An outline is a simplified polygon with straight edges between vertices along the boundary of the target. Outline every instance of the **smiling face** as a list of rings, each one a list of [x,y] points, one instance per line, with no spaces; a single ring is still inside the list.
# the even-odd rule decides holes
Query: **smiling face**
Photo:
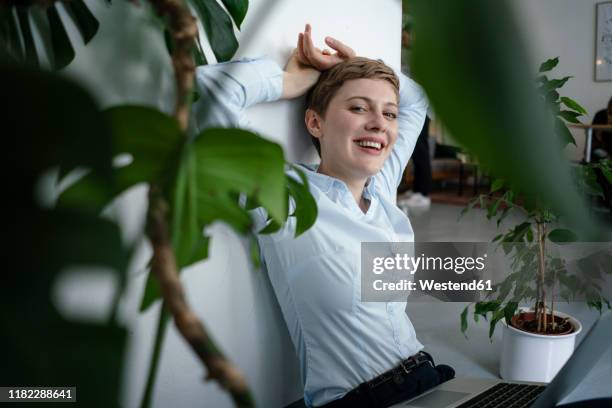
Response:
[[[306,111],[306,124],[311,135],[319,140],[321,148],[321,164],[318,171],[346,181],[366,179],[379,171],[390,153],[397,138],[398,126],[397,122],[398,108],[397,91],[389,81],[381,79],[349,79],[338,89],[330,101],[323,116],[311,109]]]

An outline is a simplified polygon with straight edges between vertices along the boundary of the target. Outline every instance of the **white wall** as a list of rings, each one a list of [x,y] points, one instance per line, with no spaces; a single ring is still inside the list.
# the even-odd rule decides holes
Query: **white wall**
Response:
[[[580,119],[585,123],[591,123],[593,116],[597,111],[606,107],[609,99],[612,95],[612,82],[594,82],[596,4],[602,0],[514,0],[516,14],[523,31],[535,65],[532,70],[537,71],[539,63],[548,58],[560,57],[560,63],[553,73],[558,77],[570,75],[574,77],[561,89],[561,95],[571,97],[583,105],[589,115]],[[568,154],[573,158],[582,158],[585,137],[583,131],[573,131],[579,148],[568,148]]]
[[[189,300],[223,350],[244,372],[254,392],[258,407],[283,406],[301,397],[302,390],[296,357],[278,306],[266,276],[262,271],[253,269],[248,262],[246,244],[227,227],[215,224],[208,232],[213,235],[208,260],[184,272],[182,276]],[[125,103],[136,103],[156,106],[167,112],[171,111],[173,95],[172,71],[157,22],[146,9],[146,4],[140,7],[124,2],[113,2],[112,7],[93,0],[86,0],[101,22],[101,31],[87,47],[77,47],[77,58],[64,72],[82,83],[92,91],[103,106]],[[399,66],[400,48],[401,4],[400,0],[358,1],[345,0],[304,2],[297,0],[252,0],[239,37],[240,47],[237,56],[258,56],[266,54],[283,64],[307,21],[313,24],[315,42],[320,45],[325,35],[336,36],[349,44],[361,55],[382,58],[391,65]],[[153,398],[155,407],[228,407],[232,405],[228,396],[216,384],[203,382],[204,369],[171,324],[164,344]],[[126,357],[123,402],[126,407],[138,407],[144,389],[159,307],[159,303],[142,315],[136,312],[143,289],[150,248],[142,241],[131,269],[128,290],[122,304],[122,317],[131,333]],[[302,128],[301,101],[281,102],[252,108],[247,114],[258,131],[283,145],[289,160],[311,161],[316,154]],[[146,188],[142,186],[127,193],[108,212],[120,220],[126,241],[137,242],[144,224]],[[78,44],[81,40],[73,27],[69,34]],[[205,48],[209,61],[215,61],[209,48]]]

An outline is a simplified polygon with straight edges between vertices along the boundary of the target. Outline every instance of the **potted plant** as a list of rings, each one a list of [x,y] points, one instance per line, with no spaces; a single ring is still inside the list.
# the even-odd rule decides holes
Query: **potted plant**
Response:
[[[568,301],[579,295],[585,298],[589,307],[601,311],[604,306],[610,307],[609,301],[601,296],[601,290],[598,284],[605,272],[602,254],[598,253],[585,260],[591,270],[585,274],[571,274],[564,259],[547,252],[550,243],[564,243],[576,241],[576,234],[570,230],[557,227],[560,216],[547,206],[540,197],[519,191],[501,179],[495,179],[488,194],[477,197],[470,202],[463,213],[477,205],[486,210],[487,219],[497,218],[497,227],[512,209],[521,214],[521,222],[493,238],[510,258],[511,273],[501,282],[495,286],[486,299],[475,303],[473,307],[473,317],[476,322],[481,316],[489,320],[489,337],[492,338],[496,325],[501,322],[503,326],[503,336],[500,375],[507,380],[549,382],[572,354],[576,336],[583,329],[578,320],[555,310],[555,303],[560,297]],[[587,113],[580,105],[570,98],[560,96],[558,90],[571,78],[549,79],[544,73],[552,70],[558,63],[558,57],[541,64],[537,81],[539,89],[554,113],[556,133],[566,145],[575,142],[565,123],[579,123],[578,117]],[[595,195],[600,194],[594,172],[595,168],[607,169],[608,163],[573,167],[575,179],[582,190]],[[468,325],[469,304],[461,314],[461,330],[465,333]],[[532,301],[533,308],[518,307],[522,302]],[[611,172],[603,172],[609,178]]]

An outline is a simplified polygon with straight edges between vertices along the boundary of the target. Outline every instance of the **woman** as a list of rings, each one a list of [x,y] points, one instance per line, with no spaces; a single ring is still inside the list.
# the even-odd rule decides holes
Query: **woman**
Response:
[[[325,38],[327,45],[337,51],[320,50],[313,45],[310,26],[306,25],[304,33],[299,34],[297,47],[283,72],[273,61],[264,59],[239,61],[198,68],[196,75],[199,90],[203,96],[193,110],[199,129],[213,125],[245,126],[242,113],[244,109],[257,103],[297,97],[309,91],[305,123],[321,157],[320,165],[302,166],[318,206],[318,218],[313,227],[295,239],[295,220],[292,216],[277,233],[258,236],[263,259],[299,358],[304,390],[304,401],[309,406],[344,407],[385,407],[409,398],[454,376],[454,371],[448,366],[435,366],[430,356],[424,353],[405,310],[405,303],[360,302],[360,251],[362,242],[414,241],[414,235],[409,220],[395,205],[396,190],[424,121],[427,104],[423,92],[413,81],[402,75],[398,78],[393,70],[380,61],[356,57],[351,48],[330,37]],[[253,211],[260,229],[267,216],[262,208]],[[215,101],[212,107],[206,101]]]

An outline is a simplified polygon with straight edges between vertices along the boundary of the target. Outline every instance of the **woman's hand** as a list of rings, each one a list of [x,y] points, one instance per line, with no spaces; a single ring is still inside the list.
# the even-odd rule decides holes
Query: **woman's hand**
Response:
[[[321,73],[320,71],[308,65],[301,62],[298,56],[298,49],[294,49],[288,62],[283,75],[283,89],[281,97],[283,99],[289,99],[301,96],[307,92],[317,81]]]
[[[326,37],[325,42],[328,46],[335,50],[333,54],[327,49],[322,50],[314,46],[312,39],[310,24],[306,24],[304,33],[300,33],[298,37],[298,55],[299,61],[306,65],[310,65],[320,71],[328,70],[339,63],[347,59],[355,56],[354,50],[340,41],[331,37]]]
[[[311,28],[309,24],[306,25],[304,33],[299,33],[298,38],[297,47],[293,52],[287,64],[283,77],[283,91],[281,97],[283,99],[295,98],[304,94],[316,83],[320,75],[320,72],[331,68],[344,60],[355,56],[355,52],[351,48],[339,41],[331,37],[326,37],[325,41],[327,45],[336,51],[333,55],[330,50],[326,49],[322,50],[314,46],[311,35]]]

